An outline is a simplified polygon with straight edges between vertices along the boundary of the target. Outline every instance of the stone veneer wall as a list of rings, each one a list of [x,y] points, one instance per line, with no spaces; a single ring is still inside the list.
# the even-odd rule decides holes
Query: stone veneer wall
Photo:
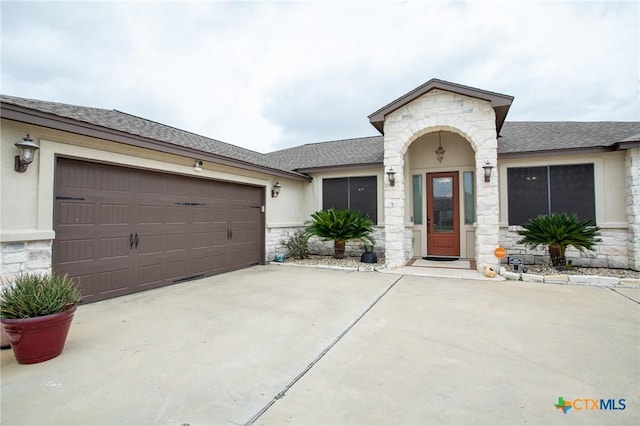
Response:
[[[386,234],[386,265],[390,268],[397,268],[405,265],[414,250],[406,248],[404,160],[404,156],[410,144],[422,135],[441,130],[454,132],[463,136],[471,145],[475,153],[476,176],[480,177],[484,175],[483,167],[487,162],[494,167],[491,181],[487,183],[481,178],[476,179],[476,210],[477,214],[476,235],[476,258],[478,270],[482,270],[487,263],[496,267],[499,263],[493,253],[499,242],[499,208],[497,156],[497,145],[495,121],[495,112],[489,102],[440,90],[432,90],[415,100],[391,113],[385,118],[384,147],[384,166],[386,171],[392,167],[396,173],[394,187],[385,178],[384,199]]]
[[[2,279],[9,280],[21,273],[51,273],[52,261],[52,240],[43,240],[41,241],[15,242],[6,242],[0,243],[0,276]]]
[[[571,247],[568,248],[566,254],[567,260],[571,260],[574,265],[579,266],[629,269],[630,265],[628,253],[629,234],[626,228],[608,228],[601,230],[601,236],[602,242],[597,245],[594,251],[586,251],[582,252]],[[525,264],[544,263],[548,263],[549,259],[548,253],[545,248],[539,248],[534,250],[526,248],[525,246],[517,243],[522,237],[516,233],[521,227],[517,226],[501,227],[500,234],[500,245],[507,250],[508,255],[522,258]],[[502,261],[506,262],[506,258]]]
[[[267,228],[266,241],[266,261],[269,262],[275,259],[276,254],[288,254],[287,249],[281,243],[282,240],[286,240],[298,230],[305,229],[301,226],[297,227]],[[324,242],[316,237],[309,238],[309,249],[311,254],[318,255],[334,255],[333,242],[330,241]],[[384,257],[385,253],[384,227],[376,227],[373,234],[376,244],[373,249],[379,257]],[[345,253],[347,257],[360,257],[364,250],[363,244],[356,240],[346,242],[345,249]]]
[[[640,148],[627,149],[625,160],[625,177],[626,199],[628,226],[628,249],[629,269],[640,270]]]

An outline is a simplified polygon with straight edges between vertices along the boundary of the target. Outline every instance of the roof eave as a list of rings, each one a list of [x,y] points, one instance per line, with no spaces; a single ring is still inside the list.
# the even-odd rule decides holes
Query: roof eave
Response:
[[[343,169],[353,169],[373,167],[382,167],[384,162],[374,162],[372,163],[359,163],[336,165],[322,166],[314,167],[300,168],[295,170],[301,173],[316,173],[326,171],[331,171]]]
[[[524,158],[537,157],[543,157],[563,155],[588,154],[611,152],[617,149],[613,146],[595,146],[593,147],[570,148],[539,151],[528,151],[516,152],[498,153],[498,159]]]
[[[136,135],[85,122],[3,102],[0,106],[0,116],[5,119],[76,134],[83,136],[92,137],[152,150],[181,156],[196,157],[201,160],[251,171],[263,173],[279,177],[310,182],[309,177],[297,172],[281,170],[255,164],[199,150]]]
[[[624,142],[620,142],[615,144],[616,148],[620,150],[626,150],[636,148],[640,148],[640,141],[626,141]]]

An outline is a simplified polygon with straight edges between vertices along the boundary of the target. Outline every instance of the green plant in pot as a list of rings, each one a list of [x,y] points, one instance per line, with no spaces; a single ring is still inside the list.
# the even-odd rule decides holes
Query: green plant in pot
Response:
[[[324,241],[334,241],[334,257],[342,260],[345,256],[345,245],[346,241],[354,239],[359,239],[365,244],[373,246],[375,241],[371,234],[375,226],[368,215],[356,210],[337,210],[330,208],[330,209],[318,211],[311,215],[311,220],[305,230],[306,235],[313,235],[318,237]]]
[[[81,297],[79,289],[72,279],[66,276],[54,275],[22,274],[13,281],[4,285],[0,293],[0,320],[8,336],[17,362],[21,364],[31,364],[45,361],[60,355],[63,349],[74,314]]]

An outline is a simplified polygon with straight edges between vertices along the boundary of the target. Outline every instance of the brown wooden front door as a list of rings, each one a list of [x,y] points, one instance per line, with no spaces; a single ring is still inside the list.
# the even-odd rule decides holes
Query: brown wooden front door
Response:
[[[264,188],[225,182],[152,172],[102,164],[59,158],[56,165],[54,221],[53,268],[56,273],[65,274],[78,279],[84,302],[91,302],[168,285],[174,283],[242,268],[263,262],[264,256],[264,215],[260,212],[264,201]]]
[[[427,255],[432,256],[460,256],[459,199],[458,192],[458,172],[444,172],[440,173],[427,173]]]

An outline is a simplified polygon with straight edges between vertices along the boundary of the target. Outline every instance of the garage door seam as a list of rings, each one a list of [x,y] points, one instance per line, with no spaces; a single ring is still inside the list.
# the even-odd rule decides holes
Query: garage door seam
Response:
[[[334,339],[332,343],[327,346],[319,355],[280,392],[264,407],[249,420],[244,425],[251,425],[256,421],[278,400],[284,397],[287,391],[292,387],[340,341],[379,301],[405,276],[401,274],[392,284],[369,305],[351,324]]]

